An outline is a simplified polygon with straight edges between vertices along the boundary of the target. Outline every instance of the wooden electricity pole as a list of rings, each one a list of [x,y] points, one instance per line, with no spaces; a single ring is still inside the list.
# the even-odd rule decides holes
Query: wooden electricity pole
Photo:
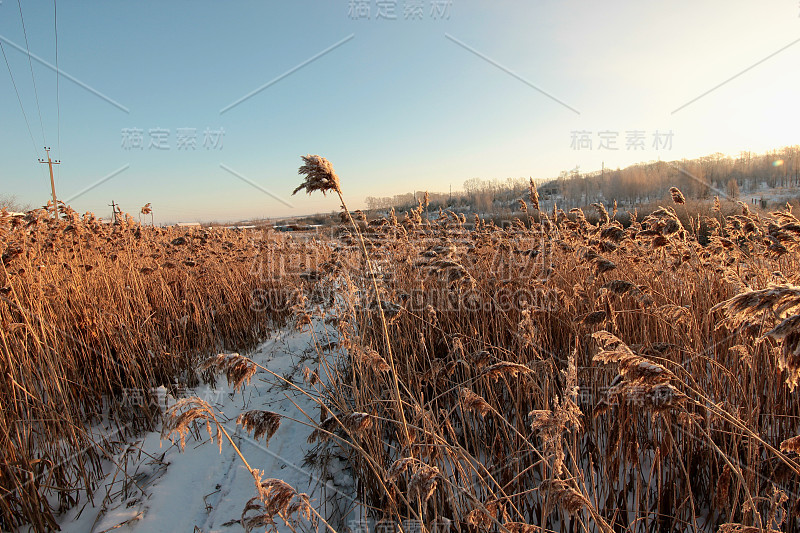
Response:
[[[46,151],[47,155],[47,160],[39,159],[39,162],[44,164],[45,163],[49,165],[50,178],[54,213],[54,218],[58,219],[59,214],[58,211],[58,206],[55,188],[54,184],[53,167],[54,164],[61,164],[60,160],[51,160],[49,152],[51,148],[49,147],[43,147]]]
[[[112,225],[116,225],[121,222],[120,217],[118,217],[118,213],[121,214],[121,209],[120,209],[118,204],[117,204],[112,200],[112,204],[108,204],[112,207]]]

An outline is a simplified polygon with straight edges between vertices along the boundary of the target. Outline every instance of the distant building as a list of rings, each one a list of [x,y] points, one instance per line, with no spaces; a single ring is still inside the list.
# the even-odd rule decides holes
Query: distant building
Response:
[[[181,228],[200,228],[201,224],[197,222],[180,222],[176,224],[175,223],[174,227]]]
[[[286,225],[275,225],[271,227],[276,231],[285,232],[299,232],[318,231],[324,226],[320,224],[307,225],[309,224],[288,224]]]

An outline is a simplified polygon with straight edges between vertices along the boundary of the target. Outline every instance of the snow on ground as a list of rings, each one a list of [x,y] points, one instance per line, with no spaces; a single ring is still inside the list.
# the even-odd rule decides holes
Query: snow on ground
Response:
[[[794,187],[782,187],[770,188],[763,184],[762,186],[741,194],[739,199],[749,205],[759,207],[763,199],[771,205],[778,204],[800,198],[800,188]]]
[[[150,432],[133,441],[105,465],[106,478],[101,481],[92,502],[83,501],[58,519],[62,531],[79,533],[126,532],[223,532],[243,530],[239,520],[246,502],[256,496],[253,478],[231,445],[223,438],[221,454],[217,443],[210,441],[204,427],[197,438],[187,435],[185,452],[168,440],[161,441],[159,432]],[[320,408],[313,400],[263,370],[259,370],[237,394],[221,374],[215,387],[203,385],[179,395],[188,397],[197,396],[215,407],[217,416],[239,447],[252,468],[265,471],[265,478],[280,478],[300,492],[308,493],[314,507],[325,517],[342,524],[349,520],[340,516],[353,506],[354,496],[353,480],[343,472],[343,463],[335,457],[329,470],[334,477],[324,484],[317,478],[318,472],[303,466],[305,455],[314,445],[306,442],[313,428],[285,418],[266,447],[263,440],[256,442],[234,422],[242,411],[253,409],[268,410],[305,422],[309,421],[297,408],[319,421]],[[312,371],[317,369],[314,335],[321,346],[329,342],[323,324],[315,322],[312,331],[283,330],[249,355],[253,360],[316,396],[319,392],[303,381],[303,370],[307,365]],[[173,405],[176,400],[162,388],[160,396]],[[291,531],[277,516],[278,531]]]

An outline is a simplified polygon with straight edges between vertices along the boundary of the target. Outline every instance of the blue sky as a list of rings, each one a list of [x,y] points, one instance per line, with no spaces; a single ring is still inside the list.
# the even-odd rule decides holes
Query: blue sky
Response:
[[[351,208],[363,206],[365,197],[399,194],[416,190],[457,191],[467,178],[551,177],[577,166],[586,171],[658,159],[672,160],[718,152],[760,151],[799,143],[800,5],[796,0],[745,1],[589,2],[545,0],[531,3],[415,0],[240,2],[75,2],[58,4],[58,99],[55,72],[33,58],[38,108],[27,54],[22,25],[17,0],[1,0],[0,38],[30,126],[30,135],[4,60],[0,59],[0,191],[35,205],[45,204],[50,194],[46,166],[36,163],[46,142],[63,163],[56,168],[56,191],[76,209],[107,216],[111,199],[133,214],[151,201],[157,222],[288,216],[339,209],[335,198],[293,196],[301,154],[316,153],[332,160]],[[30,52],[55,65],[53,1],[21,1]],[[289,71],[285,77],[224,112],[220,111]],[[657,150],[653,145],[655,132],[671,133]],[[405,17],[415,3],[422,5],[421,15]],[[141,129],[141,150],[129,132]],[[178,149],[194,135],[195,149]],[[170,130],[158,150],[159,131]]]

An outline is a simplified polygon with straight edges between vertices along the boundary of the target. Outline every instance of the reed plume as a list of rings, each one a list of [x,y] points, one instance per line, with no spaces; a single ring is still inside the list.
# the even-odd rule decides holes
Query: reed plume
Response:
[[[219,354],[204,361],[200,366],[200,370],[204,370],[213,369],[218,372],[223,372],[226,376],[229,385],[233,385],[235,391],[237,391],[243,386],[245,382],[249,383],[253,375],[257,372],[258,368],[256,364],[248,358],[237,353],[230,354]]]
[[[326,158],[316,155],[307,155],[302,157],[304,164],[299,168],[298,173],[305,176],[304,182],[293,191],[293,195],[302,190],[304,190],[309,195],[316,191],[320,191],[325,195],[331,191],[341,194],[339,179],[332,165]]]
[[[222,432],[212,408],[208,403],[198,397],[180,399],[166,412],[162,424],[161,439],[170,439],[173,434],[178,433],[181,451],[185,449],[185,437],[195,422],[204,422],[210,438],[218,444],[221,451],[222,441]]]
[[[682,193],[679,189],[675,187],[670,187],[669,191],[672,197],[674,203],[678,205],[684,205],[686,202],[685,198]]]
[[[269,411],[255,410],[252,410],[241,413],[236,419],[236,423],[244,428],[248,433],[253,432],[253,437],[256,441],[265,436],[265,445],[269,445],[269,441],[278,429],[281,422],[281,416],[277,413]]]
[[[539,194],[535,184],[532,178],[529,178],[529,198],[531,202],[531,206],[538,211],[540,211]]]

